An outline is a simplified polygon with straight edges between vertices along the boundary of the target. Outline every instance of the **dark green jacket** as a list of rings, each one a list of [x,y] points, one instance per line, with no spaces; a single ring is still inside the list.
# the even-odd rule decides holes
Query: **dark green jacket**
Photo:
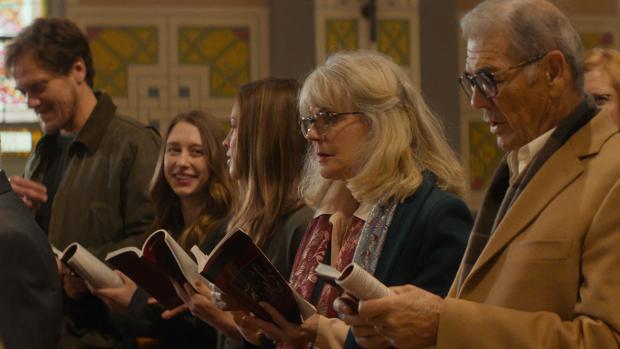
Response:
[[[52,203],[52,212],[48,230],[48,236],[51,243],[61,250],[71,243],[76,241],[102,257],[111,250],[128,245],[141,245],[146,231],[155,216],[148,195],[148,183],[153,175],[161,140],[156,132],[134,120],[118,115],[115,106],[107,95],[98,92],[96,107],[70,147],[62,179]],[[25,172],[26,177],[41,182],[49,166],[47,153],[58,151],[55,139],[56,135],[46,135],[41,139],[27,165]]]
[[[149,232],[149,228],[154,218],[154,211],[148,195],[148,185],[153,175],[161,142],[160,138],[156,131],[134,120],[117,114],[116,107],[108,96],[97,92],[97,105],[69,148],[63,175],[52,202],[51,215],[47,232],[50,243],[62,250],[71,242],[78,242],[92,251],[102,260],[109,251],[128,245],[140,246]],[[110,333],[105,305],[91,294],[76,302],[64,297],[65,324],[61,342],[62,348],[95,348],[116,346],[116,340]],[[57,135],[46,135],[38,143],[26,166],[25,177],[42,183],[46,172],[51,170],[51,161],[58,158]]]

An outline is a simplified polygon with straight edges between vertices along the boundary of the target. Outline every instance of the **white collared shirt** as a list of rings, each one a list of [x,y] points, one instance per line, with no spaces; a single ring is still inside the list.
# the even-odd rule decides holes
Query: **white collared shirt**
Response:
[[[510,172],[510,183],[513,183],[514,181],[519,175],[528,165],[534,157],[542,148],[556,128],[554,127],[520,148],[516,152],[514,151],[510,152],[507,157],[507,162]]]

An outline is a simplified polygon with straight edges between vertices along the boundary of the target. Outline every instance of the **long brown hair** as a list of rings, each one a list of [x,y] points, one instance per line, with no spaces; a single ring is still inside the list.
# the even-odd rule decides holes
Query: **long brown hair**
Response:
[[[151,198],[155,206],[156,218],[153,224],[153,230],[162,228],[171,231],[181,246],[187,249],[194,244],[202,245],[211,230],[224,223],[228,216],[234,201],[233,183],[228,174],[222,142],[226,134],[222,125],[212,116],[201,111],[191,111],[187,113],[181,113],[172,120],[167,130],[150,189]],[[165,178],[163,162],[167,140],[173,128],[180,122],[186,122],[196,127],[200,133],[205,159],[209,173],[207,181],[201,189],[203,198],[201,214],[195,222],[183,222],[179,198],[174,192]]]
[[[306,147],[306,142],[302,136],[298,124],[299,115],[297,105],[297,96],[299,89],[299,83],[292,79],[267,78],[241,86],[238,96],[238,103],[240,114],[237,127],[237,152],[233,161],[237,170],[240,198],[228,227],[229,232],[243,226],[261,248],[270,238],[278,223],[278,219],[304,205],[297,191]]]

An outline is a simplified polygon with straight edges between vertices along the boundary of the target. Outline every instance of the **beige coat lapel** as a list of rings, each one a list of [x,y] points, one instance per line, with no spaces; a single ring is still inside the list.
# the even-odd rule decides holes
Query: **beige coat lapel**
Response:
[[[584,171],[580,158],[598,153],[603,143],[617,131],[606,113],[602,112],[593,118],[591,122],[577,132],[561,147],[551,156],[539,171],[532,179],[526,188],[517,199],[491,237],[463,284],[461,290],[467,288],[468,281],[497,255],[537,217],[552,200]]]
[[[534,177],[509,210],[491,237],[476,264],[480,267],[500,251],[530,223],[548,204],[553,198],[584,171],[580,161],[568,147],[562,147],[551,157]],[[473,271],[477,268],[474,265]]]

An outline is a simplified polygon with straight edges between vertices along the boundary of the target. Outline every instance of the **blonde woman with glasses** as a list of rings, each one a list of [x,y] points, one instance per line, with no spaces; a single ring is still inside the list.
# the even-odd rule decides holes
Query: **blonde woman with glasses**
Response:
[[[257,327],[280,347],[357,347],[348,326],[336,318],[336,310],[351,311],[345,307],[334,309],[332,303],[342,293],[317,279],[314,269],[318,263],[328,263],[339,269],[354,261],[388,286],[414,284],[441,296],[447,293],[463,254],[472,222],[470,212],[462,200],[465,190],[463,171],[447,142],[440,125],[405,72],[386,56],[371,51],[337,53],[307,76],[300,95],[301,130],[310,147],[302,190],[310,197],[325,188],[325,182],[343,183],[357,205],[344,233],[334,234],[333,225],[319,222],[321,216],[315,217],[300,246],[293,269],[292,286],[304,297],[317,306],[318,313],[299,326],[288,323],[273,308],[266,306],[277,323],[273,324],[248,315],[243,321]],[[365,346],[386,347],[390,344],[373,328],[360,322],[354,330]]]

